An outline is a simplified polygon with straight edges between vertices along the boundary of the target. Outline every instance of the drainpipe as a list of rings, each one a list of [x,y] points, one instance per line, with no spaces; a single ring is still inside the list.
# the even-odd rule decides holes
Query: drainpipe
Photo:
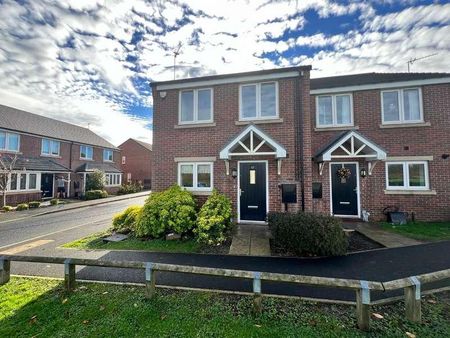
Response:
[[[303,108],[301,102],[301,96],[302,80],[299,78],[304,75],[300,75],[298,79],[296,79],[295,84],[295,114],[297,121],[296,127],[297,131],[295,134],[296,138],[296,144],[295,142],[296,150],[296,165],[298,169],[296,179],[300,181],[301,201],[301,208],[303,212],[305,209],[305,203],[304,180],[304,171],[303,164],[304,166],[303,155],[303,147],[302,143],[303,133]]]

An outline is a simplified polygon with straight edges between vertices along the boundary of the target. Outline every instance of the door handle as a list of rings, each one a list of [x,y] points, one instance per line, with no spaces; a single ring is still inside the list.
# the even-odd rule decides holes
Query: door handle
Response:
[[[239,194],[241,197],[241,195],[244,191],[240,189],[239,190]]]

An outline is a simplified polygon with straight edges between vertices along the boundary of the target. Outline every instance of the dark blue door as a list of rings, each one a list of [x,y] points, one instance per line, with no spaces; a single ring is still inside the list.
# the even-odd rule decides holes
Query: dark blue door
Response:
[[[250,163],[240,163],[239,173],[240,171],[240,220],[257,221],[265,221],[267,212],[266,199],[266,164],[263,162],[254,162]]]
[[[48,198],[53,197],[53,174],[41,174],[41,185],[42,197],[44,198]]]
[[[357,168],[356,164],[344,163],[346,164],[331,164],[331,173],[332,195],[332,210],[334,215],[354,216],[358,216],[358,197]],[[342,168],[347,168],[350,172],[348,177],[344,178],[338,175],[338,171]]]

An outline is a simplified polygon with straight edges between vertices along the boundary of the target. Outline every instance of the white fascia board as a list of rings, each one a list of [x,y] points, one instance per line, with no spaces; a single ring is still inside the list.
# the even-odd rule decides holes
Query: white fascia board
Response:
[[[337,87],[333,88],[315,89],[310,91],[311,95],[328,94],[347,92],[359,91],[375,89],[386,89],[408,87],[413,87],[426,85],[441,84],[450,83],[450,77],[443,78],[429,79],[424,80],[404,81],[398,82],[382,83],[372,84],[353,86]]]
[[[157,85],[156,89],[160,90],[183,89],[210,86],[233,83],[251,82],[255,82],[271,80],[285,78],[297,77],[300,75],[299,71],[291,71],[283,73],[277,73],[261,75],[246,76],[238,77],[233,77],[221,79],[216,79],[201,81],[193,81],[182,83],[171,84],[161,85]]]

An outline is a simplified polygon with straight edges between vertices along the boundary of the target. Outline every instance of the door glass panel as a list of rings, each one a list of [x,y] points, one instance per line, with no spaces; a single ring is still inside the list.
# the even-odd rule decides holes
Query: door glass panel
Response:
[[[181,173],[180,174],[181,178],[181,182],[180,183],[182,187],[193,187],[193,165],[181,165],[180,168]]]
[[[383,95],[383,103],[384,121],[400,121],[399,114],[398,92],[394,91],[392,92],[384,92]]]
[[[319,121],[319,125],[331,125],[333,121],[332,120],[332,97],[330,96],[323,96],[318,98]]]
[[[197,168],[197,187],[200,188],[207,188],[211,187],[211,166],[209,165],[198,165]]]
[[[424,187],[426,186],[425,173],[425,165],[423,164],[409,164],[409,185],[413,187]]]
[[[254,169],[250,169],[249,174],[249,178],[250,184],[256,184],[256,170]]]
[[[419,120],[421,119],[420,115],[419,100],[419,93],[417,89],[412,89],[410,90],[404,90],[403,92],[404,104],[404,119],[408,121],[409,120]]]
[[[389,164],[388,167],[388,186],[395,187],[399,187],[404,186],[404,185],[403,164]]]
[[[275,83],[264,83],[266,84],[261,84],[261,116],[266,117],[271,117],[276,116],[276,88]]]

